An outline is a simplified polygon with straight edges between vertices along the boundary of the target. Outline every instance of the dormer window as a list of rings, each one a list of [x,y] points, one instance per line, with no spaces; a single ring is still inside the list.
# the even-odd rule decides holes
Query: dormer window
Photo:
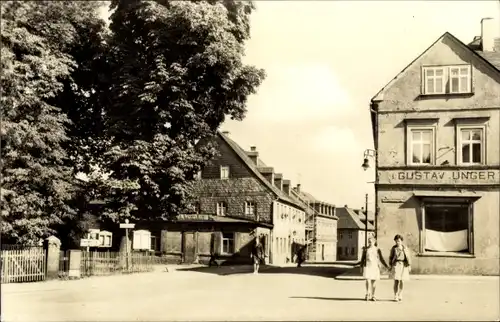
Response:
[[[227,204],[224,202],[218,202],[216,212],[217,210],[217,216],[225,216],[227,211]]]
[[[255,203],[247,201],[246,203],[245,201],[245,213],[248,217],[249,216],[255,215],[256,211]]]
[[[225,179],[229,179],[229,166],[221,166],[220,169],[220,178],[224,180]]]
[[[471,65],[455,65],[453,66],[429,66],[423,67],[423,94],[428,95],[451,94],[457,94],[472,93],[472,82]]]

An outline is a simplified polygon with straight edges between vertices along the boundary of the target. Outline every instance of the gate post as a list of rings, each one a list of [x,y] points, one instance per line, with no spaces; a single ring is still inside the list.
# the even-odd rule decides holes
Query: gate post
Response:
[[[61,242],[56,236],[51,236],[44,240],[44,244],[46,259],[45,257],[46,265],[46,280],[54,279],[58,279],[59,269],[59,264],[60,250]]]
[[[70,279],[73,278],[77,278],[77,279],[81,278],[81,250],[69,250],[69,269],[68,276]]]

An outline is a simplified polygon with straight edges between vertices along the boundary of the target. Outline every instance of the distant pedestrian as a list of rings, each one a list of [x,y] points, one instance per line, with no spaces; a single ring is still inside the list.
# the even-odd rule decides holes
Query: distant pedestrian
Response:
[[[362,257],[360,263],[363,270],[363,276],[366,281],[366,290],[365,301],[376,301],[375,293],[376,287],[376,281],[380,279],[380,263],[389,270],[389,267],[385,261],[382,254],[381,250],[377,246],[375,238],[371,237],[368,240],[368,247],[364,248],[363,249]]]
[[[297,251],[297,267],[301,267],[302,263],[304,263],[306,259],[306,247],[304,246],[299,246],[298,250]]]
[[[253,268],[254,268],[253,272],[254,274],[258,274],[259,269],[260,265],[264,260],[264,249],[259,237],[258,235],[255,239],[254,245],[253,245],[251,253],[251,257],[253,260]]]
[[[403,285],[403,281],[409,280],[409,274],[411,270],[411,260],[409,252],[405,245],[403,245],[403,237],[398,234],[394,238],[395,244],[392,248],[390,253],[391,277],[394,281],[394,300],[398,302],[402,300]]]

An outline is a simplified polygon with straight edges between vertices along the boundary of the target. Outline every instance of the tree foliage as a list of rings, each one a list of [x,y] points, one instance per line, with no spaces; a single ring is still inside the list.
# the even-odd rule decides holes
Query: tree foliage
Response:
[[[215,153],[213,146],[195,144],[200,140],[213,136],[226,117],[241,120],[245,117],[247,97],[255,92],[265,76],[264,71],[243,63],[244,44],[250,37],[250,16],[254,8],[251,2],[227,0],[221,1],[159,1],[117,0],[111,2],[112,13],[108,30],[97,12],[102,3],[89,1],[31,2],[2,2],[2,119],[1,130],[2,158],[2,238],[20,242],[33,242],[57,230],[64,231],[85,230],[89,199],[107,200],[101,219],[116,221],[124,217],[140,219],[169,219],[183,210],[190,195],[188,182]],[[88,181],[75,181],[75,174],[81,171],[87,173]]]
[[[112,147],[107,154],[106,168],[112,171],[111,179],[116,179],[112,197],[114,207],[108,209],[110,215],[133,216],[137,218],[167,218],[181,212],[189,195],[187,183],[214,154],[214,148],[208,145],[196,147],[197,140],[212,136],[228,115],[235,119],[242,120],[245,114],[247,97],[253,93],[264,78],[264,71],[243,63],[244,43],[249,37],[249,16],[253,8],[252,3],[231,1],[219,2],[195,1],[113,1],[112,6],[110,45],[112,49],[110,56],[112,68],[110,95],[112,102],[107,111],[109,136],[112,140]]]
[[[82,10],[88,9],[97,4],[69,2],[1,2],[1,63],[2,69],[1,88],[2,120],[0,129],[2,154],[1,182],[2,220],[1,229],[3,242],[33,243],[53,232],[54,227],[74,215],[73,198],[75,192],[72,161],[68,158],[67,149],[70,139],[67,134],[67,129],[71,123],[66,113],[57,104],[53,104],[54,98],[64,91],[64,82],[69,81],[72,73],[78,66],[68,51],[78,39],[78,31],[74,26],[83,18]]]

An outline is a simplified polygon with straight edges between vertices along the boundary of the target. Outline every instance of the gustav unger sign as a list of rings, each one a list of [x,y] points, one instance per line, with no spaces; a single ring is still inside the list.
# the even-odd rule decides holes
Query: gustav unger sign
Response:
[[[379,183],[402,183],[400,184],[407,183],[423,184],[425,183],[434,184],[500,184],[500,179],[499,170],[406,170],[392,171],[379,171]]]

